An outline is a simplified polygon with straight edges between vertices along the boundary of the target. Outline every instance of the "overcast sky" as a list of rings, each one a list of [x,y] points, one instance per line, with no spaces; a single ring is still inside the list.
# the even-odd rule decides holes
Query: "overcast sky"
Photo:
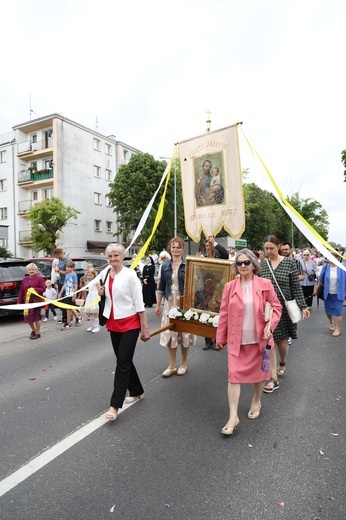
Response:
[[[328,212],[330,221],[329,240],[346,245],[346,185],[343,181],[342,150],[346,149],[345,56],[346,0],[173,0],[0,0],[1,28],[0,134],[10,131],[12,126],[30,120],[30,98],[33,119],[57,112],[88,127],[93,128],[106,135],[114,134],[118,139],[154,156],[171,156],[175,142],[202,134],[206,128],[206,110],[211,110],[211,131],[243,120],[242,129],[267,165],[285,196],[298,191],[301,197],[317,199]],[[245,140],[240,133],[241,168],[250,168],[250,179],[266,190],[271,186],[261,165],[252,158]]]

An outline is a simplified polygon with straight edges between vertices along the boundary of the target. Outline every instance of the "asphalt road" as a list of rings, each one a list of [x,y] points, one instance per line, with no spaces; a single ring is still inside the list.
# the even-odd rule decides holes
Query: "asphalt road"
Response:
[[[246,418],[251,398],[251,386],[243,385],[239,411],[241,423],[234,435],[228,438],[221,435],[220,430],[228,419],[226,351],[202,351],[204,340],[199,338],[196,346],[190,350],[187,375],[165,379],[159,376],[168,364],[167,352],[159,344],[158,336],[146,343],[138,342],[135,362],[145,388],[145,399],[125,408],[115,423],[105,423],[103,414],[108,407],[113,382],[114,359],[106,329],[97,334],[86,333],[87,321],[79,328],[62,332],[53,320],[43,324],[42,340],[29,341],[29,327],[19,318],[0,318],[1,345],[0,352],[0,436],[0,520],[101,520],[105,519],[170,520],[342,520],[346,519],[345,482],[345,343],[346,331],[338,338],[332,338],[322,307],[314,307],[311,319],[299,324],[299,339],[292,343],[286,374],[279,389],[270,395],[263,394],[261,416],[252,422]],[[151,308],[147,310],[151,331],[159,327],[159,321]],[[17,472],[20,468],[29,475],[16,485]],[[47,460],[35,471],[37,456]],[[64,448],[56,457],[55,450],[62,444]],[[73,437],[72,447],[65,447]],[[86,435],[89,426],[93,431]]]

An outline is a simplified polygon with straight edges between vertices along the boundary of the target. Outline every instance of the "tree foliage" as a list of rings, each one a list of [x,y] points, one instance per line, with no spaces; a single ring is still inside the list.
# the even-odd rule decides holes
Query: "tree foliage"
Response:
[[[60,235],[60,232],[66,225],[71,218],[77,219],[77,214],[81,213],[70,206],[64,206],[60,199],[53,197],[52,199],[44,201],[34,206],[29,210],[28,217],[31,222],[31,224],[33,247],[38,251],[44,250],[48,254],[52,254],[56,246],[56,243]]]
[[[298,192],[295,192],[291,197],[287,197],[288,201],[311,226],[326,240],[328,239],[328,231],[329,221],[327,212],[317,200],[311,198],[301,199]],[[299,230],[296,227],[294,236],[295,240],[294,242],[297,247],[302,248],[309,245],[309,242]]]
[[[157,161],[151,154],[137,154],[132,156],[128,164],[120,166],[114,181],[109,186],[110,190],[107,195],[111,205],[117,213],[119,232],[125,236],[125,242],[129,242],[129,235],[135,231],[144,211],[158,187],[167,163],[163,161]],[[163,212],[163,216],[148,249],[159,250],[166,246],[169,240],[174,235],[174,167],[176,176],[177,210],[177,226],[178,234],[185,234],[179,161],[175,160],[168,187]],[[139,238],[140,242],[145,242],[150,235],[164,190],[164,183],[163,183],[153,205],[151,212]]]
[[[253,249],[261,249],[264,237],[270,234],[274,234],[282,241],[289,241],[296,247],[302,248],[310,245],[309,242],[293,223],[285,211],[273,195],[269,192],[260,188],[254,183],[250,183],[243,186],[246,224],[246,228],[241,238],[247,239],[249,247]],[[313,228],[327,241],[328,236],[328,215],[319,202],[311,198],[305,199],[301,199],[298,192],[289,197],[285,197],[288,201]]]
[[[12,258],[13,256],[12,254],[6,247],[0,246],[0,258],[6,259],[8,258]]]
[[[341,153],[341,161],[343,164],[345,168],[344,173],[344,182],[346,182],[346,150],[343,150]]]

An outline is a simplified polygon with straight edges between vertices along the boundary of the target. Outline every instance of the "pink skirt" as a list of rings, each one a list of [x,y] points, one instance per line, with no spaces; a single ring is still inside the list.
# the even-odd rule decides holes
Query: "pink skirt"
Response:
[[[240,346],[239,356],[237,357],[231,354],[228,349],[228,382],[233,383],[256,383],[268,380],[270,379],[269,372],[264,372],[261,370],[262,356],[260,352],[259,344],[248,344]]]

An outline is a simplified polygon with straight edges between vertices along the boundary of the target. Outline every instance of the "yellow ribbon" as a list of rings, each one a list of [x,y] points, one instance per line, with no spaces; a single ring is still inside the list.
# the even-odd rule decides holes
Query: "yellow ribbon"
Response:
[[[260,162],[265,170],[269,178],[273,185],[276,192],[286,207],[290,209],[296,216],[311,232],[317,239],[321,243],[328,249],[332,251],[342,258],[346,259],[335,249],[321,236],[319,234],[299,213],[284,197],[275,180],[270,172],[268,168],[258,153],[254,148],[242,130],[242,133],[253,155],[257,157]]]
[[[166,195],[168,185],[171,174],[172,165],[173,161],[173,156],[170,162],[169,169],[166,179],[165,184],[163,195],[160,202],[152,230],[147,240],[142,247],[130,267],[132,270],[136,267],[145,254],[147,249],[154,234],[161,219],[162,219],[164,206]]]

